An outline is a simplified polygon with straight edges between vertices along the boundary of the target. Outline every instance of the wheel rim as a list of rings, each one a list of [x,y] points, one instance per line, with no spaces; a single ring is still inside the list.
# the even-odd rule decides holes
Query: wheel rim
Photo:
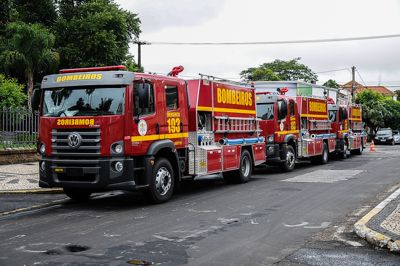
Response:
[[[242,160],[241,167],[242,175],[246,177],[250,174],[250,161],[248,157],[246,156],[244,156]]]
[[[172,185],[172,181],[171,174],[166,167],[162,167],[157,171],[155,180],[156,184],[156,188],[160,195],[163,196],[167,194],[170,189]]]
[[[295,155],[290,151],[288,151],[287,154],[286,161],[289,168],[292,168],[294,166],[295,160]]]
[[[343,156],[346,157],[347,156],[347,152],[348,148],[347,145],[344,145]]]
[[[328,153],[326,149],[324,149],[323,157],[324,161],[327,161],[328,157]]]

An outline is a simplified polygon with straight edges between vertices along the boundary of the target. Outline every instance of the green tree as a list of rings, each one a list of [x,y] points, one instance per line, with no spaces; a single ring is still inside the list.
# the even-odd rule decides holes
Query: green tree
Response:
[[[379,128],[385,127],[385,121],[389,114],[389,113],[385,106],[384,101],[385,100],[384,96],[374,91],[370,90],[365,90],[359,93],[358,92],[356,99],[356,103],[362,104],[363,115],[363,120],[370,129],[370,136],[375,135]]]
[[[22,84],[18,84],[16,80],[14,79],[7,79],[4,74],[0,74],[0,109],[1,109],[5,107],[19,107],[23,105],[26,100],[27,96],[26,95],[23,91],[24,86]]]
[[[142,72],[144,71],[143,67],[139,68],[134,59],[134,56],[132,55],[128,55],[127,59],[124,63],[128,71],[137,72]]]
[[[394,92],[396,96],[398,102],[399,100],[400,102],[400,90],[395,90]]]
[[[47,27],[52,27],[57,19],[55,0],[12,0],[17,14],[17,20],[27,23],[39,23]]]
[[[294,59],[287,61],[277,59],[273,62],[261,64],[258,68],[249,68],[240,72],[242,79],[247,80],[254,80],[252,81],[261,80],[299,80],[314,83],[318,80],[318,76],[308,67],[303,64],[299,63],[301,58],[294,58]]]
[[[383,102],[387,112],[386,116],[384,117],[385,127],[389,127],[393,129],[400,129],[400,102],[393,100],[394,99],[385,98]]]
[[[41,25],[37,24],[28,24],[21,22],[14,22],[7,25],[5,33],[5,48],[0,55],[0,62],[6,72],[19,71],[25,74],[28,94],[29,98],[32,94],[34,83],[34,77],[39,74],[43,74],[57,67],[59,59],[58,54],[52,50],[55,37],[45,28]]]
[[[129,59],[129,44],[133,39],[138,37],[140,32],[140,21],[137,15],[119,8],[119,6],[111,0],[59,0],[59,17],[55,26],[57,38],[56,43],[60,56],[62,68],[98,66],[122,64]]]
[[[335,88],[337,89],[341,86],[334,80],[330,79],[324,83],[323,86],[331,88]]]

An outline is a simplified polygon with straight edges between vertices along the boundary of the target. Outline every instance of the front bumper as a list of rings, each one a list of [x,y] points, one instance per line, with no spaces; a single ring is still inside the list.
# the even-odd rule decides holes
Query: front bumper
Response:
[[[96,190],[134,190],[136,187],[134,176],[134,161],[132,158],[120,157],[115,157],[113,158],[79,159],[66,159],[42,158],[39,162],[39,176],[40,174],[39,186],[43,188],[59,187],[66,188],[76,188]],[[113,164],[118,161],[123,162],[123,169],[120,173],[113,169]],[[45,168],[43,171],[41,167],[43,160],[45,163]]]
[[[285,151],[281,151],[280,149],[280,145],[278,144],[267,144],[266,147],[266,163],[269,164],[279,163],[283,161],[282,160],[281,158],[284,158],[280,155],[287,153]]]

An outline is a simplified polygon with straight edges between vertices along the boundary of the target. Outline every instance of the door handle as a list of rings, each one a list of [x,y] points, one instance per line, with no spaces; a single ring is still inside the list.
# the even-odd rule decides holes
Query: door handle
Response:
[[[158,122],[156,125],[156,134],[159,134],[160,132],[160,125]]]
[[[184,123],[180,122],[180,132],[183,132],[183,124]]]

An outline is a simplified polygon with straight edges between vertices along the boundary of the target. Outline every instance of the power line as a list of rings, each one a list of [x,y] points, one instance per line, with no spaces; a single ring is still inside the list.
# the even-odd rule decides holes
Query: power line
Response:
[[[361,76],[357,68],[356,71],[358,75],[362,82],[363,82],[364,86],[366,86],[366,84],[362,77]]]
[[[367,36],[357,37],[339,38],[317,39],[300,40],[278,41],[270,41],[248,42],[172,42],[156,41],[152,41],[146,42],[147,44],[158,45],[263,45],[286,44],[290,44],[313,43],[336,42],[368,40],[379,39],[397,38],[400,37],[400,34],[394,34],[390,35],[385,35]]]
[[[345,70],[351,72],[349,68],[342,68],[344,69],[329,70],[325,71],[315,72],[316,74],[327,73],[334,72],[343,71]]]

